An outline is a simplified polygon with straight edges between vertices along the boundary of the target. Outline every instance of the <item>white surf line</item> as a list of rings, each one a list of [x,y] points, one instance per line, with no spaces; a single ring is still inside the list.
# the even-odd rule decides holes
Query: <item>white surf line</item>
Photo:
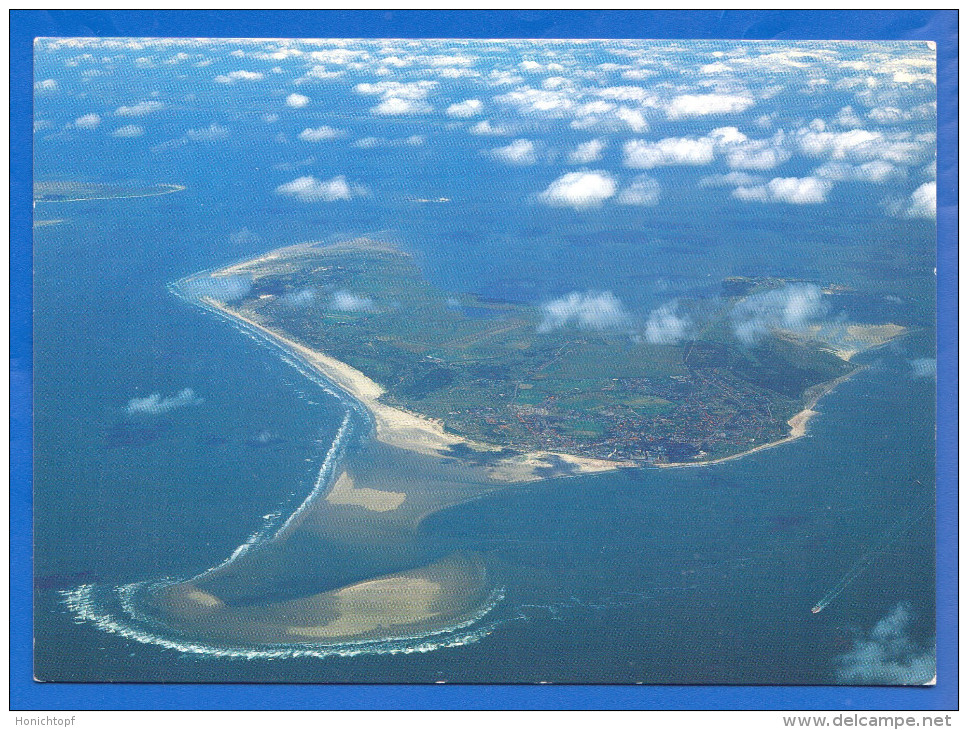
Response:
[[[382,654],[387,655],[425,653],[439,649],[463,646],[479,641],[491,633],[497,624],[487,625],[466,633],[459,633],[478,623],[505,598],[503,589],[494,590],[480,609],[460,623],[444,628],[392,639],[372,639],[330,644],[278,644],[268,648],[237,646],[216,646],[190,640],[165,637],[117,618],[98,601],[97,586],[83,585],[61,593],[65,604],[78,620],[91,623],[101,630],[139,643],[212,658],[257,659],[352,657],[367,654]],[[124,603],[130,604],[136,592],[148,583],[135,583],[117,588],[112,591]],[[129,610],[135,615],[139,613],[132,605]]]
[[[365,408],[350,394],[310,367],[298,353],[269,337],[251,325],[185,294],[179,288],[184,279],[167,286],[169,291],[182,300],[199,307],[225,321],[238,331],[282,355],[282,360],[324,391],[337,399],[345,409],[343,421],[322,463],[313,487],[309,494],[280,526],[273,530],[275,519],[256,531],[227,558],[218,564],[189,579],[196,580],[212,574],[232,564],[255,546],[282,538],[294,522],[318,497],[332,486],[334,476],[345,452],[346,440],[352,436],[352,418],[354,414],[362,419],[365,426],[372,430],[372,420]]]

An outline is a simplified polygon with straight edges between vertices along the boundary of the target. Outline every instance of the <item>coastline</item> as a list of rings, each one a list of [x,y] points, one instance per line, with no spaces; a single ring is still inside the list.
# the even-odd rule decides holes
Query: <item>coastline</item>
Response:
[[[333,357],[297,342],[240,311],[210,297],[202,297],[195,302],[233,320],[284,349],[360,404],[372,418],[375,439],[384,444],[427,456],[445,458],[452,447],[461,445],[483,454],[500,451],[501,447],[447,432],[442,421],[380,402],[385,389],[360,371]],[[833,380],[813,386],[804,392],[805,406],[787,421],[790,431],[785,437],[726,456],[698,461],[653,463],[604,459],[553,451],[534,450],[503,458],[482,467],[490,480],[500,483],[539,481],[554,476],[574,476],[640,467],[674,468],[707,466],[730,461],[793,441],[806,435],[809,421],[818,414],[813,408],[821,398],[864,367],[859,367]],[[852,347],[841,344],[824,348],[844,361],[850,361],[854,355],[880,347],[906,333],[906,329],[897,325],[850,325],[845,333]],[[246,273],[256,278],[265,274],[266,265],[277,266],[289,256],[318,246],[318,242],[307,242],[274,249],[255,257],[186,277],[183,282],[206,276],[217,278]]]
[[[360,403],[373,417],[375,438],[382,443],[419,454],[441,458],[448,456],[447,451],[457,445],[464,445],[478,452],[499,451],[497,447],[446,432],[441,421],[384,404],[378,400],[384,392],[384,388],[361,372],[342,361],[301,344],[210,297],[200,297],[199,303],[239,322],[286,349],[308,366]],[[637,465],[631,462],[613,461],[546,451],[532,451],[502,459],[484,468],[488,476],[494,481],[506,483],[536,481],[542,479],[537,470],[551,466],[557,460],[564,461],[575,475],[603,472]]]
[[[136,194],[93,197],[63,198],[65,199],[51,200],[33,199],[33,205],[72,202],[97,201],[143,198],[162,196],[187,190],[187,186],[175,184],[159,184],[158,187],[166,188],[155,192]]]
[[[778,440],[760,445],[739,453],[715,459],[692,462],[670,462],[653,464],[659,468],[681,468],[709,466],[734,460],[761,451],[774,448],[797,440],[806,435],[809,421],[820,412],[813,410],[822,397],[834,390],[837,386],[846,381],[865,368],[859,367],[852,371],[828,382],[812,387],[806,391],[807,401],[803,409],[792,416],[787,422],[791,429],[788,435]]]

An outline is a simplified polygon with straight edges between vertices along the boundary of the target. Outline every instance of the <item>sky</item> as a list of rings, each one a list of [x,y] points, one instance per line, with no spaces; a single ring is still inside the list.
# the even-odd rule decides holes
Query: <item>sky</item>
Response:
[[[277,165],[264,176],[266,192],[311,206],[380,197],[378,172],[352,162],[382,149],[425,156],[458,150],[471,168],[527,180],[527,204],[582,213],[661,205],[672,185],[723,193],[746,206],[820,206],[860,185],[875,198],[880,216],[929,219],[935,216],[935,51],[931,42],[804,42],[349,40],[40,39],[36,42],[35,131],[40,143],[90,143],[112,155],[134,159],[203,154],[211,147],[260,144],[277,150]]]

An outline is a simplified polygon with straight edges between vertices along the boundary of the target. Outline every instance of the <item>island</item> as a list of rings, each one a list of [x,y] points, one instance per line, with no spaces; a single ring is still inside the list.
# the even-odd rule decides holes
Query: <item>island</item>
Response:
[[[331,244],[306,243],[283,248],[226,267],[189,276],[171,286],[172,292],[269,346],[344,405],[345,415],[310,494],[261,528],[222,563],[194,577],[121,586],[110,598],[94,586],[82,586],[67,597],[77,615],[130,638],[218,656],[321,656],[372,651],[405,652],[472,641],[481,636],[480,622],[501,600],[501,587],[480,554],[435,554],[418,536],[427,515],[511,486],[616,470],[706,466],[787,443],[803,435],[821,397],[860,370],[853,357],[904,334],[906,328],[892,323],[861,323],[838,317],[818,323],[778,323],[743,332],[740,314],[794,285],[818,292],[819,284],[764,278],[728,278],[715,297],[676,303],[694,326],[689,338],[656,338],[633,316],[607,327],[588,328],[549,318],[548,306],[444,291],[425,279],[415,257],[386,242],[362,238]],[[823,291],[835,298],[843,289],[829,283]]]
[[[148,197],[165,195],[185,190],[185,186],[174,184],[110,184],[75,181],[35,181],[33,185],[33,201],[35,205],[39,203],[72,202]]]
[[[864,325],[848,322],[796,332],[776,328],[749,344],[738,341],[730,314],[752,296],[787,285],[786,280],[732,278],[723,283],[723,297],[715,312],[700,313],[700,303],[681,302],[702,325],[697,338],[652,343],[634,322],[598,329],[549,325],[541,307],[441,291],[425,281],[412,257],[394,247],[364,238],[329,246],[306,244],[287,248],[211,273],[212,280],[243,281],[246,292],[227,302],[210,295],[204,303],[302,351],[325,374],[366,404],[377,420],[377,438],[424,453],[492,463],[495,477],[515,459],[560,460],[579,471],[599,470],[607,466],[705,462],[746,453],[800,433],[817,398],[858,369],[850,362],[854,355],[895,338],[905,330],[897,325]],[[507,472],[508,481],[521,480],[523,474]]]

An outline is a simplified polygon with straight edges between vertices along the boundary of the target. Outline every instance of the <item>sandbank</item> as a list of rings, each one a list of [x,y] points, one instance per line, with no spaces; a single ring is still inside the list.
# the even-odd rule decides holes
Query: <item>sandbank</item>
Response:
[[[352,478],[345,470],[340,475],[326,497],[328,503],[336,505],[352,505],[359,506],[371,511],[382,512],[396,510],[405,500],[407,495],[403,492],[386,491],[363,487],[356,487]]]

